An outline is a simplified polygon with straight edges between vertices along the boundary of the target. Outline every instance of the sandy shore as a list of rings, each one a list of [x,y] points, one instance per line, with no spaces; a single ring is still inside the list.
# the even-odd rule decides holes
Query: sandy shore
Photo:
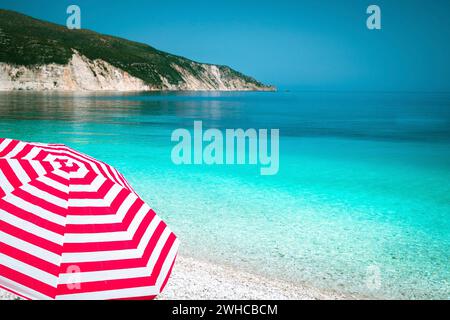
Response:
[[[173,272],[172,276],[160,299],[192,299],[196,300],[209,299],[215,300],[220,299],[255,300],[265,299],[266,300],[295,300],[342,299],[345,297],[332,293],[328,293],[309,287],[293,285],[289,283],[265,278],[231,268],[206,262],[196,260],[186,257],[178,257]]]
[[[345,298],[336,294],[324,292],[313,288],[295,285],[285,282],[269,279],[223,266],[196,260],[186,257],[178,257],[172,275],[166,288],[159,299],[170,300],[175,299],[184,300],[182,299],[204,300],[208,299],[215,300],[221,299],[256,300],[264,299],[269,300],[284,300],[288,299],[295,300],[338,299]],[[0,300],[8,300],[16,298],[16,297],[0,289]]]

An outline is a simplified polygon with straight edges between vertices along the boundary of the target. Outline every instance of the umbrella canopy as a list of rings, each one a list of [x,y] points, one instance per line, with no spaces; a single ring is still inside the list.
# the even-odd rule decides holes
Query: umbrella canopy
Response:
[[[7,139],[0,139],[0,286],[27,299],[152,299],[162,291],[168,279],[175,260],[178,248],[178,240],[167,226],[143,200],[139,198],[124,177],[113,167],[59,144],[47,144],[29,143]]]

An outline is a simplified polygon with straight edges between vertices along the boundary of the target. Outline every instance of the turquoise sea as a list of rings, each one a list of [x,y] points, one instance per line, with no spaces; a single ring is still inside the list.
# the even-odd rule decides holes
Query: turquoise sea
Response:
[[[114,165],[125,175],[139,193],[170,225],[182,241],[182,254],[237,267],[243,270],[360,297],[383,298],[431,298],[450,299],[450,93],[361,93],[312,92],[244,93],[137,93],[69,94],[16,92],[0,94],[0,136],[30,141],[63,143]],[[176,166],[171,161],[171,132],[177,128],[192,128],[194,120],[203,120],[204,128],[280,128],[280,170],[276,176],[261,176],[256,166]]]

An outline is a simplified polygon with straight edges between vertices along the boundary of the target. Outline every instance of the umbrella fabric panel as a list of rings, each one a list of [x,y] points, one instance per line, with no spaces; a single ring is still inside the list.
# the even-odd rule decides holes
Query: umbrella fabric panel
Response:
[[[145,297],[152,298],[161,292],[170,274],[178,249],[178,240],[167,226],[144,201],[138,197],[124,177],[114,168],[93,158],[75,151],[63,145],[48,145],[1,139],[0,144],[0,286],[31,299],[112,299]]]

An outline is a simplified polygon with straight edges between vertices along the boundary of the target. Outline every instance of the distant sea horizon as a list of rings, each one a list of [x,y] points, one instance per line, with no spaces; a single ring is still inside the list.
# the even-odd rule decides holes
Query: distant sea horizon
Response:
[[[362,88],[356,88],[352,89],[346,88],[347,89],[339,88],[308,87],[308,86],[295,85],[271,84],[277,89],[276,91],[284,92],[288,91],[301,93],[302,92],[312,92],[321,93],[319,92],[328,93],[370,93],[374,94],[387,93],[410,94],[431,94],[435,93],[446,94],[450,94],[450,91],[446,90],[437,90],[415,89],[384,89]]]

